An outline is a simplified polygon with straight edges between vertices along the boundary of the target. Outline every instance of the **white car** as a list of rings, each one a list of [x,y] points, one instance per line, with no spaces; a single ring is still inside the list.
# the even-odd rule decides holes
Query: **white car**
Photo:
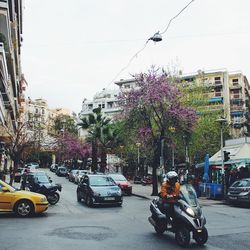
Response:
[[[80,181],[83,175],[84,176],[85,174],[89,174],[91,172],[88,170],[78,170],[75,175],[75,183],[78,184],[79,184]]]
[[[33,171],[39,168],[39,164],[34,162],[29,163],[25,164],[25,167],[29,169],[31,171]]]

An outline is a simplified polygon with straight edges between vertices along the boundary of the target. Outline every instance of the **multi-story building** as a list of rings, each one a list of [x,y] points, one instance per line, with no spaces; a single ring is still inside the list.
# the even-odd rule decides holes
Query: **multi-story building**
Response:
[[[204,100],[206,100],[208,104],[199,108],[198,109],[199,113],[206,112],[218,112],[220,115],[225,117],[230,125],[232,137],[237,138],[246,135],[250,133],[250,111],[249,107],[250,99],[250,88],[249,83],[245,75],[238,71],[236,72],[229,72],[225,69],[218,70],[204,71],[199,70],[198,72],[186,74],[181,74],[179,77],[182,82],[190,83],[190,84],[195,82],[198,85],[205,86],[207,90],[203,94]],[[129,79],[127,80],[121,80],[114,83],[120,86],[121,91],[128,91],[133,88],[137,87],[134,79]]]
[[[6,143],[10,142],[10,138],[9,134],[17,131],[19,123],[23,123],[23,116],[25,101],[23,92],[26,86],[26,82],[21,70],[21,61],[20,56],[21,52],[22,32],[22,0],[0,0],[0,140]]]
[[[93,113],[93,109],[97,108],[101,108],[101,111],[105,117],[107,117],[111,119],[117,114],[121,111],[121,110],[118,104],[118,96],[120,91],[118,90],[109,90],[103,89],[103,91],[96,93],[96,94],[91,102],[85,99],[84,100],[82,104],[82,109],[79,114],[79,118],[82,119],[80,118],[88,117],[89,114]],[[86,136],[87,132],[82,129],[79,129],[79,136],[83,138]]]
[[[249,111],[249,106],[250,88],[249,83],[246,77],[242,72],[238,71],[232,72],[228,72],[225,68],[220,70],[202,71],[191,74],[184,74],[180,76],[180,79],[185,82],[195,82],[204,86],[208,87],[206,92],[204,93],[204,97],[208,102],[209,105],[200,109],[201,112],[206,112],[206,107],[208,112],[218,112],[225,117],[230,125],[231,136],[235,138],[247,135],[250,131],[249,130],[250,119],[248,119]]]
[[[29,97],[26,101],[25,114],[25,119],[26,121],[29,125],[30,129],[34,130],[34,128],[39,128],[40,132],[40,136],[43,137],[47,135],[48,133],[48,129],[47,129],[49,121],[49,110],[48,105],[46,100],[40,98],[40,99],[31,100]]]
[[[23,92],[26,86],[26,82],[23,75],[21,71],[20,52],[22,37],[21,39],[22,31],[22,0],[17,1],[11,0],[8,1],[4,0],[0,0],[0,77],[0,91],[1,95],[0,100],[0,114],[1,124],[6,125],[15,131],[20,120],[20,115],[23,114],[24,101],[24,97]]]

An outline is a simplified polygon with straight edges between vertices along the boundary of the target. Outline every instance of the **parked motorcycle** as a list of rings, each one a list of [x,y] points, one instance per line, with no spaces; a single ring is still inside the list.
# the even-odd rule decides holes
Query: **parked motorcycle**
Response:
[[[190,233],[192,233],[193,238],[198,245],[203,245],[207,242],[208,236],[208,232],[205,226],[206,220],[203,214],[200,206],[198,202],[196,194],[194,188],[189,184],[181,185],[180,194],[174,205],[174,212],[172,217],[170,217],[170,221],[168,221],[164,210],[164,206],[161,198],[156,198],[151,202],[150,206],[150,210],[152,214],[148,219],[153,226],[157,234],[162,234],[166,231],[169,231],[175,234],[175,239],[178,245],[185,247],[189,246],[190,240]]]
[[[45,172],[39,171],[41,172],[31,172],[24,175],[23,176],[21,184],[21,189],[38,193],[40,193],[46,196],[48,201],[51,205],[54,205],[59,201],[60,197],[59,193],[57,191],[61,192],[62,188],[63,187],[59,184],[53,184],[53,183],[49,177],[47,176]]]

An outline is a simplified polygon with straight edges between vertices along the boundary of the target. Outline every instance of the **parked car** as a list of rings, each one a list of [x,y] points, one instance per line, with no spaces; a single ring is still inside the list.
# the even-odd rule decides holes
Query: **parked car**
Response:
[[[228,201],[233,204],[246,204],[250,205],[250,178],[243,178],[245,179],[238,180],[233,183],[229,189],[227,195]]]
[[[39,168],[39,164],[34,162],[29,163],[25,164],[25,168],[29,169],[27,170],[30,171],[34,171]]]
[[[109,175],[121,189],[123,193],[128,194],[126,195],[131,195],[132,193],[132,186],[125,177],[121,174],[109,174]]]
[[[78,184],[79,184],[80,181],[83,176],[90,173],[90,171],[88,170],[79,170],[76,172],[75,179],[75,183]]]
[[[68,176],[68,180],[71,182],[75,182],[75,178],[78,171],[77,169],[73,169],[69,171]]]
[[[67,168],[65,167],[58,167],[56,171],[56,175],[59,176],[66,176],[67,174]]]
[[[45,211],[48,207],[48,203],[47,199],[44,195],[36,193],[25,191],[20,191],[16,189],[4,182],[0,180],[0,212],[15,212],[18,216],[22,217],[26,217],[30,216],[35,213],[41,213]]]
[[[82,198],[85,201],[86,205],[90,207],[96,204],[117,204],[122,207],[123,198],[121,189],[119,188],[111,177],[106,175],[88,174],[83,177],[78,185],[76,195],[77,193],[77,202],[81,202]]]
[[[56,172],[57,168],[58,168],[58,164],[51,164],[50,169],[50,171],[55,172]]]

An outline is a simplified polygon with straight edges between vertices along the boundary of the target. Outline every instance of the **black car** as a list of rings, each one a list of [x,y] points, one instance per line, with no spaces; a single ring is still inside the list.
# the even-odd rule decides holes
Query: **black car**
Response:
[[[249,204],[250,206],[250,178],[243,178],[245,179],[238,180],[233,183],[229,189],[227,195],[228,201],[233,204]]]
[[[63,167],[58,167],[56,171],[56,175],[59,176],[67,176],[68,173],[67,168]]]
[[[95,204],[116,204],[120,206],[122,205],[123,199],[122,192],[121,190],[116,184],[112,178],[106,175],[92,174],[87,174],[81,178],[81,180],[77,188],[77,200],[79,203],[82,199],[85,201],[86,205],[90,207],[94,205]]]

